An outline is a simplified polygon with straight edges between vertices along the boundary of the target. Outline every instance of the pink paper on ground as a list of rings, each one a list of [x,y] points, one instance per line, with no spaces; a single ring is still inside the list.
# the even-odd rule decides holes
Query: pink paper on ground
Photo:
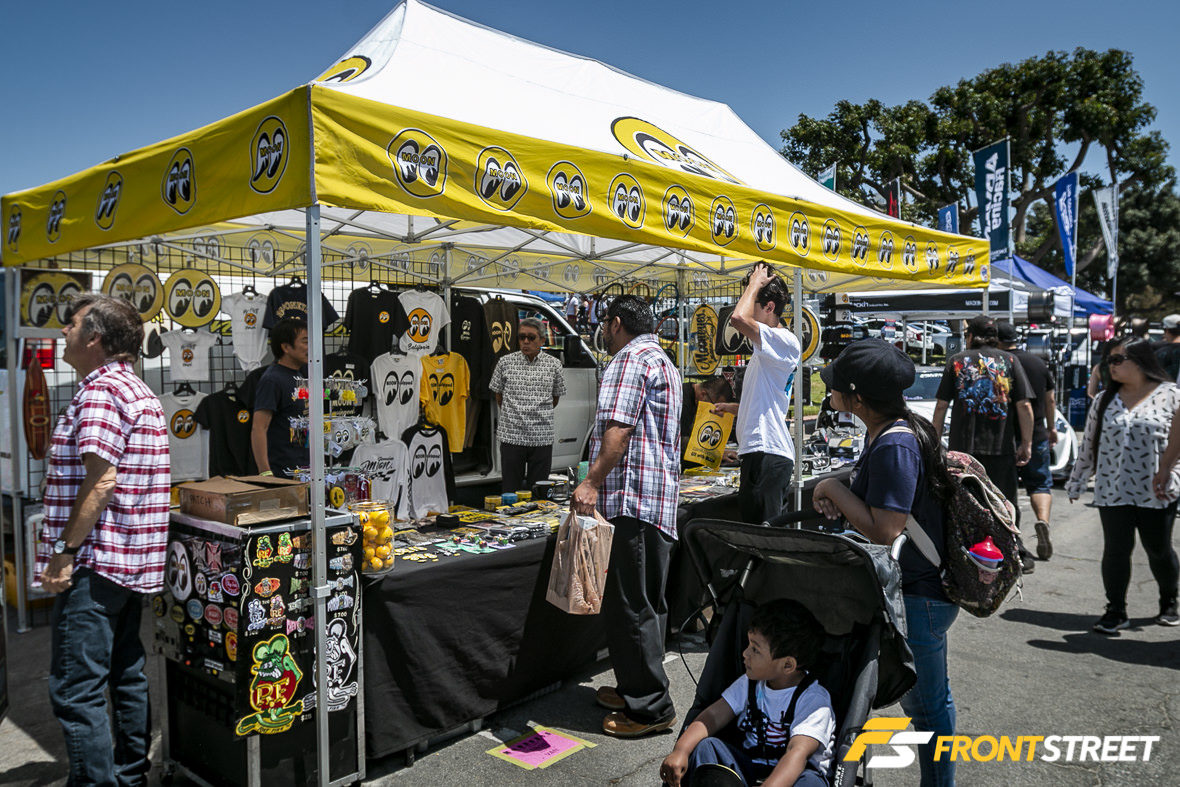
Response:
[[[502,752],[503,756],[510,757],[532,768],[540,768],[548,761],[555,758],[572,749],[582,746],[580,742],[565,737],[558,733],[547,730],[542,730],[522,740],[505,747]]]

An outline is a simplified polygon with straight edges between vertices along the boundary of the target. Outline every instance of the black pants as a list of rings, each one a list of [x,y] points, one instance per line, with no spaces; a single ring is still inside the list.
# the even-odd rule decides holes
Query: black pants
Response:
[[[1019,477],[1015,454],[1010,455],[980,455],[974,456],[985,469],[988,477],[1015,508],[1016,516],[1016,524],[1019,529],[1021,519],[1018,499]]]
[[[667,613],[664,593],[669,569],[673,539],[652,526],[632,517],[617,517],[611,520],[615,528],[602,612],[606,626],[609,652],[617,682],[617,690],[626,703],[626,715],[634,721],[649,723],[665,719],[675,712],[663,663]]]
[[[1148,557],[1149,567],[1159,587],[1161,603],[1176,599],[1180,577],[1180,564],[1172,544],[1172,536],[1177,505],[1175,501],[1168,507],[1160,509],[1134,506],[1116,506],[1098,507],[1104,536],[1104,546],[1101,567],[1103,583],[1108,602],[1119,609],[1125,610],[1127,592],[1132,572],[1131,557],[1135,544],[1135,536],[1137,531]]]
[[[788,508],[788,498],[793,478],[794,460],[782,456],[759,452],[740,455],[740,484],[738,496],[740,512],[744,522],[758,524],[771,520]]]
[[[551,471],[552,455],[552,445],[536,446],[523,446],[501,443],[502,492],[514,492],[518,490],[531,490],[535,483],[547,479]]]

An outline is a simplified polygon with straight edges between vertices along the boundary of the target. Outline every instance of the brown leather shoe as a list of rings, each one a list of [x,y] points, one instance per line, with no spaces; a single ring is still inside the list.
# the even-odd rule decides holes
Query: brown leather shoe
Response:
[[[638,738],[650,734],[667,730],[675,724],[677,719],[675,713],[663,720],[652,722],[639,722],[631,719],[621,712],[614,712],[606,716],[603,722],[603,732],[614,737],[623,738]]]
[[[620,711],[625,709],[625,702],[615,687],[604,686],[597,689],[595,698],[598,705],[612,711]]]

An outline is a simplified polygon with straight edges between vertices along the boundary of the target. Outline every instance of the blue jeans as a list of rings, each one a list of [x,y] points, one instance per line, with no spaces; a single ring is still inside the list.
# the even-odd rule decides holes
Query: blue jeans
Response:
[[[746,751],[716,737],[707,737],[694,748],[682,784],[691,787],[693,775],[699,766],[714,763],[726,766],[739,774],[745,784],[756,783],[765,778],[768,773],[766,766],[757,766]],[[795,782],[795,787],[825,787],[829,781],[809,764],[803,771]]]
[[[150,713],[147,678],[144,672],[145,652],[139,637],[142,603],[142,595],[122,587],[84,567],[73,574],[73,586],[57,596],[54,607],[49,692],[52,708],[63,728],[69,765],[69,784],[144,785],[149,771]],[[104,692],[109,688],[114,719],[108,718],[108,702]]]
[[[957,616],[959,608],[952,603],[926,597],[905,595],[904,599],[908,630],[907,641],[913,651],[917,676],[916,684],[901,700],[902,709],[911,717],[915,731],[931,731],[935,734],[930,743],[919,746],[918,757],[920,765],[922,787],[953,785],[955,781],[955,763],[947,759],[934,762],[935,742],[939,736],[955,734],[956,710],[949,686],[947,666],[947,632]]]

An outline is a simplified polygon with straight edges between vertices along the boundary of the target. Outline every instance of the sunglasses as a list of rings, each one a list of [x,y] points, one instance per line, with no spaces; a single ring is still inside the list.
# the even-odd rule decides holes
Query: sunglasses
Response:
[[[539,341],[540,337],[535,334],[518,334],[518,339],[523,342],[526,341],[530,342]]]
[[[1114,354],[1108,357],[1107,362],[1109,366],[1116,366],[1121,364],[1124,362],[1129,360],[1128,356],[1124,354]]]

